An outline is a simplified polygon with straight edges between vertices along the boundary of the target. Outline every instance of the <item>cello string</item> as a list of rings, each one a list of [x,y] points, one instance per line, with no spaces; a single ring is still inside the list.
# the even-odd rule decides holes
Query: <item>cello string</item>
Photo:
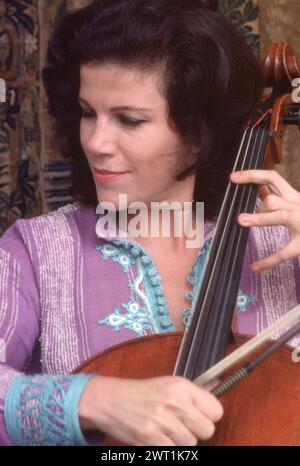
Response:
[[[190,353],[190,348],[193,337],[194,331],[192,327],[188,332],[185,332],[183,342],[179,355],[177,359],[177,363],[175,367],[175,374],[182,373],[187,364]],[[247,128],[244,133],[238,156],[236,161],[235,166],[236,167],[238,163],[238,159],[242,151],[245,150],[244,147],[246,144],[246,151],[248,150],[250,143],[251,138],[249,137],[253,134],[253,129]],[[215,235],[211,249],[210,255],[221,256],[219,251],[219,254],[215,254],[214,249],[218,249],[220,251],[220,246],[222,243],[221,238],[219,241],[218,235]],[[231,196],[230,189],[230,185],[228,185],[226,195],[221,209],[224,213],[224,206],[226,202]],[[222,233],[222,229],[220,227],[220,223],[222,222],[222,215],[218,219],[219,227],[216,227],[216,230]],[[213,270],[209,272],[209,277],[213,276]],[[197,318],[192,309],[193,319]],[[208,283],[208,287],[211,286],[211,281],[209,278]]]
[[[174,375],[177,374],[182,374],[186,364],[188,348],[190,347],[190,342],[192,337],[193,329],[193,323],[197,317],[195,311],[192,306],[191,314],[192,318],[189,322],[184,333],[182,342],[176,362],[174,371]],[[243,134],[242,140],[239,148],[238,157],[240,156],[240,153],[245,144],[250,144],[247,141],[249,130],[247,127]],[[216,247],[216,236],[213,241],[211,246],[210,251],[206,258],[205,271],[209,268],[209,258],[212,253]],[[223,201],[221,209],[221,212],[224,211],[224,206],[229,195],[230,185],[228,184],[224,200]],[[221,219],[219,216],[216,228],[216,231],[218,231],[218,225],[220,225]]]
[[[230,228],[232,231],[226,244],[225,252],[225,256],[222,262],[222,272],[219,276],[217,287],[214,291],[210,305],[210,311],[211,315],[210,322],[210,331],[206,330],[204,337],[204,346],[208,348],[214,347],[216,350],[207,352],[207,363],[202,357],[203,363],[203,367],[207,367],[216,361],[218,357],[223,357],[219,354],[222,348],[219,344],[219,351],[214,343],[216,340],[220,342],[223,337],[223,346],[227,345],[227,334],[224,335],[224,329],[228,329],[228,335],[229,335],[232,317],[227,310],[230,306],[234,310],[234,302],[236,298],[232,296],[233,290],[236,296],[239,279],[237,272],[237,265],[242,259],[239,253],[242,240],[247,241],[248,232],[243,228],[236,224],[236,217],[235,213],[232,219],[233,224]],[[252,191],[253,205],[256,197],[255,190],[249,186],[245,189]],[[236,290],[231,289],[230,294],[228,291],[228,283],[235,284]],[[239,185],[238,191],[245,190],[244,186]],[[198,355],[193,357],[197,360],[201,350],[199,348]],[[258,151],[261,152],[261,146]],[[214,311],[218,308],[218,312]],[[246,197],[246,202],[249,200]]]
[[[253,133],[256,126],[254,124],[254,127],[246,129],[243,135],[242,141],[240,146],[238,155],[235,164],[234,169],[235,171],[237,167],[242,169],[244,165],[243,158],[245,159],[243,152],[248,153],[250,144],[253,139]],[[191,346],[186,344],[186,340],[193,340],[193,335],[192,337],[193,328],[187,333],[186,331],[184,335],[183,343],[181,347],[175,368],[175,373],[180,373],[180,369],[183,370],[182,368],[186,366],[189,356],[192,353],[187,349]],[[220,256],[220,248],[224,242],[223,243],[221,235],[220,241],[216,234],[214,240],[217,251],[216,257]],[[221,211],[224,212],[224,206],[230,197],[232,197],[232,188],[229,183]],[[237,194],[237,189],[235,184],[235,191],[233,194],[235,197]],[[218,221],[219,223],[223,221],[221,214]],[[263,114],[263,118],[259,118],[261,119],[266,118],[266,114]],[[212,252],[214,248],[212,244],[211,250]],[[243,148],[246,144],[246,150]],[[242,157],[242,162],[239,161]],[[255,137],[257,138],[257,133]],[[218,230],[216,226],[216,230],[221,231]],[[210,284],[208,282],[208,287]],[[228,215],[227,220],[228,222]]]
[[[244,259],[239,257],[238,253],[243,247],[243,242],[247,241],[249,231],[248,230],[235,223],[233,226],[233,232],[230,238],[229,244],[226,247],[226,261],[227,267],[225,272],[222,270],[227,282],[232,283],[236,283],[236,294],[239,281],[238,271],[239,267],[239,261]],[[234,221],[240,212],[248,212],[253,210],[254,205],[256,198],[257,190],[256,186],[250,185],[238,185],[241,201],[237,207],[237,213],[234,214]],[[214,301],[214,307],[220,306],[229,301],[228,292],[228,288],[225,281],[223,279],[223,288],[221,288],[219,299]],[[221,315],[221,319],[216,321],[212,332],[215,338],[221,338],[221,335],[223,327],[222,314]],[[260,161],[261,156],[257,157],[253,160],[253,155],[252,153],[251,160],[246,162],[247,168],[257,168],[261,162]],[[265,151],[263,146],[264,138],[263,134],[258,152],[263,156]],[[214,358],[212,354],[210,358]]]
[[[195,359],[195,355],[198,352],[194,349],[196,344],[199,349],[199,325],[194,334],[194,339],[191,347],[190,348],[189,356],[187,358],[186,363],[185,376],[187,373],[187,371],[190,371],[194,364],[192,359]],[[218,245],[217,257],[213,266],[217,266],[217,261],[221,259],[221,253],[223,246],[224,242],[221,241]],[[223,240],[225,230],[229,227],[232,222],[229,222],[230,217],[232,218],[233,213],[233,209],[231,209],[230,215],[227,214],[225,229],[223,227],[223,234],[221,240]],[[249,152],[249,141],[248,141],[246,153],[241,164],[238,160],[235,166],[239,163],[239,168],[245,168],[245,161]],[[253,158],[253,154],[258,152],[256,147],[257,145],[257,133],[255,136],[255,143],[251,151],[251,158]],[[234,198],[235,198],[240,190],[241,184],[240,186],[234,185],[234,190],[233,194]],[[202,333],[210,336],[210,334],[202,325]],[[263,136],[259,143],[259,152],[260,152]],[[215,339],[215,331],[210,333],[214,333],[211,338]],[[227,281],[225,272],[223,282]],[[253,136],[253,127],[250,136]],[[209,283],[210,287],[213,283]],[[205,301],[203,306],[204,308]],[[207,340],[207,336],[205,337]],[[224,288],[224,282],[223,285]]]

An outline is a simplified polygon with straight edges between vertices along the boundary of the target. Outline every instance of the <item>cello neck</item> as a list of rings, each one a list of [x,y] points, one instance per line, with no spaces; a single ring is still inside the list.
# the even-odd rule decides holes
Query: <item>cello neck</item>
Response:
[[[253,212],[257,195],[257,187],[253,185],[237,185],[229,182],[219,216],[204,272],[199,295],[193,306],[190,319],[184,336],[175,367],[174,375],[182,375],[192,380],[213,365],[223,357],[231,334],[231,326],[245,250],[248,237],[248,229],[237,224],[237,216],[242,212]],[[269,119],[268,111],[260,123],[245,129],[233,170],[240,171],[248,169],[258,169],[263,167],[265,153],[269,137],[268,123]]]

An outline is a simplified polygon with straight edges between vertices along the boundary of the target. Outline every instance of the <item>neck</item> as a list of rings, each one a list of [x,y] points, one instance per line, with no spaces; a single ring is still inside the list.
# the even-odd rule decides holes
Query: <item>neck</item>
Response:
[[[190,202],[182,206],[180,203],[173,203],[170,207],[165,205],[162,209],[162,202],[158,208],[153,207],[139,210],[137,214],[132,214],[124,211],[118,212],[117,221],[119,228],[128,232],[129,236],[133,238],[142,245],[147,246],[158,244],[163,245],[170,250],[179,251],[191,248],[199,248],[203,240],[204,232],[204,218],[202,205]]]

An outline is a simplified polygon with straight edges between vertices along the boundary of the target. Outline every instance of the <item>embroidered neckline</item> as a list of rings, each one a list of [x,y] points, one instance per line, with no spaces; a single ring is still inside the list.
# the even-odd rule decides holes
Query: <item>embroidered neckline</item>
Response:
[[[143,274],[144,286],[149,295],[152,306],[148,305],[148,309],[138,305],[136,300],[131,297],[130,303],[124,303],[120,306],[130,311],[125,314],[120,312],[120,308],[115,309],[114,312],[104,319],[97,323],[111,325],[115,330],[119,330],[121,325],[131,330],[139,336],[146,335],[145,331],[151,327],[154,333],[158,333],[176,330],[170,318],[168,304],[164,294],[161,277],[155,264],[149,253],[141,246],[132,240],[122,239],[112,239],[109,241],[115,245],[108,244],[97,246],[97,250],[101,251],[103,260],[107,260],[110,258],[121,265],[124,272],[128,273],[130,264],[135,264],[139,270],[144,269],[145,273]],[[134,283],[128,284],[134,293],[139,294],[139,298],[148,302],[147,298],[139,293]],[[133,303],[139,306],[134,315],[131,311]],[[133,323],[133,317],[138,318],[138,322]]]
[[[149,252],[145,249],[131,237],[124,235],[113,234],[103,237],[99,234],[96,226],[96,233],[99,239],[103,240],[105,245],[97,246],[97,250],[102,252],[101,258],[104,260],[110,259],[122,266],[124,272],[129,275],[131,271],[131,265],[135,265],[139,275],[129,285],[132,291],[130,299],[127,303],[123,303],[111,314],[102,320],[98,321],[98,324],[104,324],[112,326],[115,330],[119,330],[121,326],[133,331],[139,336],[144,335],[149,328],[154,333],[158,333],[172,331],[176,330],[171,318],[167,301],[165,295],[162,280],[156,265]],[[198,295],[200,287],[199,283],[208,250],[211,242],[215,224],[215,221],[206,221],[205,226],[206,232],[204,242],[190,270],[187,280],[192,286],[192,290],[186,292],[185,297],[193,303],[193,298]],[[185,327],[192,312],[192,307],[185,307],[182,312],[182,322]],[[145,293],[139,288],[140,282],[143,282]],[[139,303],[143,301],[144,307]],[[134,315],[138,320],[133,320]],[[134,306],[134,313],[131,312]],[[123,312],[126,308],[127,313]]]
[[[140,306],[132,295],[129,303],[122,303],[120,307],[115,309],[112,314],[103,319],[98,321],[98,324],[104,324],[112,326],[117,331],[122,327],[132,330],[139,336],[146,335],[146,332],[151,326],[153,333],[168,332],[176,330],[170,316],[169,307],[166,299],[160,274],[153,259],[147,250],[133,240],[126,238],[121,240],[118,238],[110,238],[110,243],[98,246],[96,250],[101,251],[103,260],[111,259],[121,265],[125,273],[128,273],[131,264],[135,264],[139,270],[143,268],[145,272],[143,278],[144,282],[144,286],[150,299],[152,306]],[[211,234],[209,234],[197,256],[189,274],[187,280],[192,286],[192,290],[187,291],[185,295],[186,299],[192,302],[195,295],[196,297],[195,289],[198,288],[207,254],[212,240]],[[191,307],[185,307],[182,312],[182,320],[184,327],[186,326],[191,314]],[[132,282],[129,286],[135,293],[139,292]],[[139,297],[143,300],[147,298],[140,293]],[[128,313],[123,313],[125,308]]]

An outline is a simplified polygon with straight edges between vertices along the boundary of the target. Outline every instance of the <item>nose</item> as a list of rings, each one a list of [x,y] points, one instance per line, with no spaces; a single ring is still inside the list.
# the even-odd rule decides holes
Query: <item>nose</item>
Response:
[[[97,121],[93,128],[86,136],[85,146],[89,153],[93,155],[112,155],[116,154],[117,150],[117,146],[116,135],[113,128],[108,123],[101,121]]]

